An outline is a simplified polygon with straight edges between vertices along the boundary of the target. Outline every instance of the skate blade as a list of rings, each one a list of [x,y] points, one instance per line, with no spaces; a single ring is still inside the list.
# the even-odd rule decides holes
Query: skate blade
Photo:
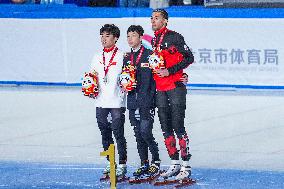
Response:
[[[117,183],[119,183],[129,181],[129,177],[125,176],[121,177],[117,177]]]
[[[106,181],[110,179],[109,175],[103,175],[100,179],[100,181]]]
[[[166,179],[161,181],[156,181],[154,184],[154,186],[161,186],[175,184],[179,183],[179,180],[173,179],[175,180],[170,180]]]
[[[159,174],[156,175],[147,177],[148,176],[144,177],[138,177],[130,178],[129,181],[130,184],[137,184],[146,183],[150,183],[150,184],[156,180],[159,176]]]
[[[179,181],[179,184],[175,185],[174,189],[175,188],[179,188],[192,185],[196,183],[196,180],[189,178],[182,180]]]
[[[129,180],[129,177],[124,176],[122,177],[117,177],[116,180],[117,183],[124,182]],[[110,181],[110,176],[108,175],[104,175],[104,176],[100,178],[100,181],[104,182],[105,181]]]

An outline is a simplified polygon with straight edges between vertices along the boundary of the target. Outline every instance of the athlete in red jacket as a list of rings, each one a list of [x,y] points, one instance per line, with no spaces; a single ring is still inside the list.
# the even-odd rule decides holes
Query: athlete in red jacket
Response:
[[[182,180],[191,176],[191,169],[189,162],[191,155],[189,151],[189,139],[184,127],[184,123],[186,104],[186,96],[187,90],[185,85],[180,80],[184,69],[194,62],[194,58],[192,53],[186,44],[182,35],[174,31],[167,29],[168,13],[163,9],[157,9],[152,12],[151,22],[155,36],[152,42],[153,50],[153,54],[160,58],[159,60],[164,63],[164,68],[154,70],[154,78],[156,82],[157,95],[156,96],[156,105],[158,108],[158,114],[165,141],[165,143],[167,150],[172,162],[170,168],[165,172],[160,175],[166,177],[176,176],[176,179]],[[179,152],[176,146],[176,140],[175,135],[177,136],[180,148],[182,163],[181,165],[179,161]]]

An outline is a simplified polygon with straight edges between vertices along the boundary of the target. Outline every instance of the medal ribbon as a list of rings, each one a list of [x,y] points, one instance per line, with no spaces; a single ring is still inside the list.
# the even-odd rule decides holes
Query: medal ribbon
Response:
[[[157,43],[157,39],[155,35],[154,39],[153,50],[155,51],[160,50],[160,47],[165,35],[169,30],[166,28],[162,33],[159,39],[158,45]]]
[[[114,50],[114,51],[109,62],[107,66],[106,65],[105,60],[105,56],[103,51],[103,58],[104,70],[105,76],[104,76],[105,78],[107,74],[111,65],[113,64],[113,60],[118,50],[117,46]]]
[[[144,51],[144,46],[141,46],[140,51],[137,58],[135,62],[135,64],[136,66],[139,62]],[[134,65],[134,53],[131,53],[131,65]]]

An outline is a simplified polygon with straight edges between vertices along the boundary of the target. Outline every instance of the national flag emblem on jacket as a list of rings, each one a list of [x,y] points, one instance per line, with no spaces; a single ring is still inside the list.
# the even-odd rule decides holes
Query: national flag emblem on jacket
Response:
[[[93,72],[87,73],[86,72],[83,78],[82,85],[82,93],[86,96],[97,97],[99,93],[98,78],[97,74],[94,70]]]

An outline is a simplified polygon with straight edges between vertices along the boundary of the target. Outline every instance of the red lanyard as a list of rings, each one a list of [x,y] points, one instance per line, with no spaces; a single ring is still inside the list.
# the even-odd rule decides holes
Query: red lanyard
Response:
[[[135,64],[136,66],[139,62],[144,51],[144,46],[141,46],[139,54],[135,62]],[[134,65],[134,53],[131,53],[131,65]]]
[[[104,68],[105,76],[106,76],[109,70],[109,69],[113,62],[113,60],[118,50],[117,46],[114,50],[114,51],[109,62],[107,66],[106,65],[105,60],[105,56],[103,51],[103,60]]]
[[[158,50],[159,52],[160,48],[160,47],[165,35],[169,30],[166,28],[162,33],[159,39],[159,41],[157,45],[156,36],[154,38],[153,50],[156,51]]]

